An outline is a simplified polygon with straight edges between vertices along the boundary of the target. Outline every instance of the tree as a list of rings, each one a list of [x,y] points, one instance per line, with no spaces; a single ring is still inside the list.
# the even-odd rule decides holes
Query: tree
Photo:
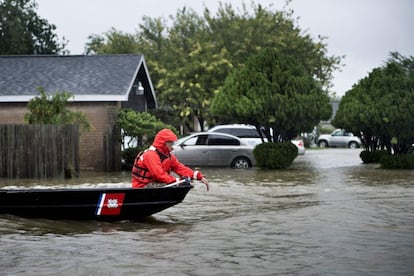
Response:
[[[136,138],[131,142],[137,142],[137,147],[141,149],[150,145],[155,137],[158,131],[164,128],[169,128],[175,131],[173,127],[162,122],[156,117],[146,112],[137,112],[131,109],[122,109],[118,112],[116,124],[122,131],[121,140],[122,145],[124,145],[127,137]],[[133,145],[128,143],[127,147],[131,147]]]
[[[202,130],[205,117],[212,122],[210,107],[214,92],[221,86],[232,69],[245,66],[246,60],[249,56],[256,54],[266,47],[279,49],[299,57],[302,61],[304,67],[309,74],[317,79],[324,88],[328,91],[333,70],[338,69],[340,57],[328,57],[326,47],[321,37],[319,41],[314,42],[309,35],[303,35],[291,17],[292,13],[275,11],[253,4],[249,10],[244,6],[241,14],[237,14],[231,5],[221,5],[215,17],[211,16],[210,11],[205,9],[203,18],[199,17],[193,11],[181,10],[174,19],[174,25],[169,31],[168,41],[169,53],[174,53],[171,57],[172,61],[163,67],[165,74],[160,76],[162,80],[157,87],[160,92],[160,101],[167,104],[172,103],[173,107],[183,117],[198,118]]]
[[[209,109],[210,103],[214,90],[218,88],[221,84],[222,75],[226,75],[230,67],[229,62],[224,55],[224,51],[217,49],[213,40],[208,39],[208,31],[203,18],[199,17],[195,12],[184,8],[176,14],[173,25],[169,30],[169,34],[166,46],[168,55],[161,63],[163,68],[159,71],[160,81],[157,86],[160,92],[160,101],[165,108],[170,107],[178,113],[184,124],[188,117],[191,123],[195,117],[197,119],[202,131],[204,128],[204,120],[209,117]]]
[[[215,16],[211,16],[210,11],[206,8],[204,15],[206,21],[211,31],[211,38],[217,45],[217,49],[226,49],[227,57],[231,62],[233,68],[237,68],[243,65],[248,57],[259,53],[262,49],[269,48],[274,48],[286,51],[293,55],[297,55],[301,60],[307,71],[321,83],[324,88],[329,89],[331,86],[332,73],[340,67],[341,56],[327,56],[327,46],[325,42],[326,37],[318,36],[317,40],[313,39],[308,33],[300,29],[297,22],[293,17],[294,13],[293,10],[274,10],[270,7],[266,8],[259,4],[252,3],[249,9],[244,4],[239,15],[230,4],[221,4]],[[220,78],[223,80],[226,76]]]
[[[72,93],[64,92],[61,93],[57,91],[53,96],[46,94],[44,88],[39,87],[40,96],[32,99],[28,104],[29,112],[25,114],[24,120],[30,124],[76,124],[80,125],[81,129],[85,131],[89,131],[93,130],[93,127],[86,117],[82,112],[76,112],[69,110],[66,106],[68,99],[72,97]]]
[[[49,24],[47,20],[39,17],[36,12],[37,4],[34,0],[0,0],[0,54],[5,55],[18,54],[16,55],[29,54],[51,54],[64,53],[65,44],[66,42],[59,43],[57,36],[54,32],[56,28],[54,24]]]
[[[277,11],[252,3],[249,9],[244,6],[241,13],[237,13],[230,4],[222,5],[214,16],[206,7],[202,16],[185,7],[170,17],[172,24],[168,24],[161,18],[152,19],[148,17],[144,17],[137,34],[138,40],[138,51],[145,55],[152,78],[156,86],[159,105],[162,109],[173,110],[179,115],[183,124],[191,122],[198,118],[202,130],[206,119],[211,125],[213,121],[210,110],[210,106],[215,92],[223,85],[224,81],[231,71],[244,66],[248,57],[257,53],[266,48],[275,48],[297,56],[301,61],[306,71],[313,77],[318,80],[324,90],[329,91],[332,72],[338,68],[341,57],[327,56],[327,49],[322,36],[315,40],[298,28],[296,21],[292,18],[293,12]],[[102,37],[95,42],[104,44],[113,49],[109,40]],[[97,53],[104,53],[107,49],[101,46]]]
[[[88,36],[89,41],[86,47],[86,54],[92,54],[96,53],[105,54],[116,54],[121,53],[125,54],[138,52],[138,45],[137,40],[135,36],[118,31],[114,27],[110,31],[106,32],[103,36],[95,34]]]
[[[116,124],[119,129],[121,129],[121,145],[124,147],[122,152],[123,166],[122,164],[123,170],[130,171],[134,163],[137,153],[149,147],[153,141],[156,135],[161,129],[166,128],[172,129],[175,133],[177,131],[171,126],[162,122],[156,117],[146,112],[137,112],[131,109],[121,109],[118,113]]]
[[[335,126],[347,129],[359,135],[368,151],[373,151],[384,148],[397,154],[403,154],[408,152],[414,143],[414,57],[405,57],[396,52],[392,52],[389,59],[384,66],[373,69],[366,77],[362,79],[349,90],[341,100],[336,116],[332,122]]]
[[[264,127],[273,131],[267,131],[268,140],[276,141],[289,141],[302,132],[309,132],[322,120],[329,119],[332,111],[329,102],[329,97],[326,92],[322,90],[320,82],[314,80],[298,57],[294,56],[289,53],[267,48],[247,60],[245,66],[235,71],[229,75],[224,84],[213,99],[211,111],[221,118],[229,122],[244,122],[252,124],[258,127]],[[269,136],[273,133],[273,139]]]

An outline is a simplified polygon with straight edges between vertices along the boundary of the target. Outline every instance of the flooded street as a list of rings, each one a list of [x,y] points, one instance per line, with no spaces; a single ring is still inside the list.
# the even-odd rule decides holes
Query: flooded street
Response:
[[[359,157],[360,150],[340,149],[307,150],[306,154],[297,158],[288,170],[268,171],[258,169],[238,170],[227,168],[201,168],[211,183],[211,191],[206,193],[204,185],[198,183],[182,203],[140,222],[123,221],[114,223],[98,222],[56,221],[20,218],[7,215],[0,215],[0,275],[158,275],[162,273],[169,275],[414,275],[414,170],[398,171],[380,170],[377,164],[363,165]],[[99,185],[128,186],[130,179],[128,172],[112,175],[100,175],[86,176],[66,182],[53,181],[46,185],[65,185],[80,184],[87,186]],[[20,182],[1,180],[0,187],[16,185]],[[25,185],[45,185],[26,181]]]

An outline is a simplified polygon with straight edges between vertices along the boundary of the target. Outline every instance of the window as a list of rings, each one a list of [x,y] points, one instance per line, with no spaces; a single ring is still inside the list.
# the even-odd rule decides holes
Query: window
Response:
[[[224,133],[234,135],[233,133],[234,133],[232,128],[220,128],[216,130],[213,132],[217,132]]]
[[[331,135],[334,136],[344,136],[344,130],[337,130]]]
[[[184,145],[188,146],[192,146],[196,144],[197,138],[198,137],[192,137],[188,139],[184,142]]]
[[[207,143],[208,135],[200,135],[197,140],[196,145],[206,145]]]
[[[217,132],[229,134],[236,136],[240,138],[260,138],[260,136],[256,129],[252,128],[220,128],[216,130],[213,132]]]
[[[232,135],[234,135],[241,138],[260,138],[260,136],[256,129],[245,129],[241,128],[239,129],[234,129],[234,133],[236,133]]]
[[[226,137],[226,136],[211,134],[213,135],[209,135],[208,144],[209,145],[240,145],[240,142],[237,140],[230,137]]]

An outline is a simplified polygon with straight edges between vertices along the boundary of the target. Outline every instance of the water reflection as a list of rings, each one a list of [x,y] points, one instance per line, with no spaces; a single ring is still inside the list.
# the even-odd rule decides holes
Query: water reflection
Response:
[[[140,222],[86,222],[33,220],[1,215],[0,220],[0,265],[7,274],[55,274],[106,275],[149,275],[163,273],[185,275],[319,275],[323,274],[356,275],[409,275],[414,273],[414,186],[414,171],[389,171],[378,169],[378,165],[363,165],[358,157],[360,150],[331,149],[327,150],[308,150],[304,156],[299,156],[288,170],[268,171],[256,168],[249,170],[237,170],[226,168],[201,168],[211,181],[211,191],[206,193],[204,185],[197,185],[182,203]],[[39,183],[35,185],[129,185],[130,176],[126,174],[84,175],[76,182],[59,183],[53,182]],[[3,186],[19,185],[19,182],[10,182]],[[34,183],[23,183],[30,186]]]

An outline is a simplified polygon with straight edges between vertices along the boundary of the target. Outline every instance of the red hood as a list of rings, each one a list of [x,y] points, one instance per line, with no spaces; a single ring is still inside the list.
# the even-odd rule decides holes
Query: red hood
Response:
[[[159,131],[155,137],[153,144],[153,146],[163,153],[167,154],[170,152],[168,148],[166,147],[165,143],[168,141],[173,141],[173,142],[177,141],[177,137],[174,133],[174,132],[169,129],[161,129],[163,130]]]

